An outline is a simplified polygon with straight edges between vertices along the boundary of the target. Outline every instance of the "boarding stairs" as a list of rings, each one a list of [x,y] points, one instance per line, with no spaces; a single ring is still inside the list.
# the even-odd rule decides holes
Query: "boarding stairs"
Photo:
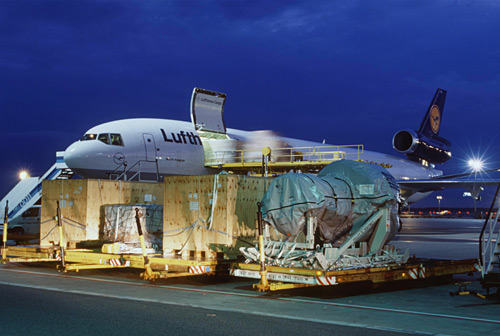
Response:
[[[500,209],[500,195],[499,193],[500,187],[499,183],[494,198],[489,210],[488,216],[484,224],[479,238],[480,244],[479,252],[480,252],[482,283],[483,287],[489,292],[490,288],[500,288],[500,227],[499,223]]]
[[[8,215],[9,221],[11,221],[22,215],[27,210],[34,206],[41,199],[42,193],[42,180],[70,179],[75,174],[67,166],[64,161],[64,152],[56,152],[56,162],[40,177],[29,177],[18,182],[12,189],[0,202],[0,218],[4,218],[5,214],[4,213],[8,201]]]
[[[112,172],[108,174],[110,180],[136,181],[143,182],[160,182],[160,177],[158,163],[157,158],[153,161],[147,160],[139,160],[129,167],[128,167],[126,162],[122,163]]]
[[[70,179],[74,176],[74,172],[69,168],[64,168],[62,169],[61,170],[59,176],[56,178],[60,180],[65,180]]]

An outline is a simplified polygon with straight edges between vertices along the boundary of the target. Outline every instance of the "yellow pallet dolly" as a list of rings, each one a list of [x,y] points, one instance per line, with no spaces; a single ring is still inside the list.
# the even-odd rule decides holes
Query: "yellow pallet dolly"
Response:
[[[343,283],[369,281],[375,284],[392,281],[423,279],[433,277],[481,271],[478,259],[456,260],[415,260],[402,265],[395,263],[379,267],[374,267],[329,271],[300,268],[282,267],[266,265],[265,260],[263,228],[262,214],[259,209],[258,213],[259,251],[259,264],[253,263],[235,263],[230,266],[230,276],[260,279],[259,284],[254,284],[253,288],[259,291],[273,291],[315,286],[331,286]]]
[[[153,280],[165,278],[191,276],[203,274],[208,275],[213,275],[220,269],[228,268],[229,262],[217,260],[203,260],[178,258],[174,256],[170,258],[166,258],[156,254],[147,256],[147,261],[145,261],[144,255],[120,254],[99,253],[92,250],[78,249],[66,250],[65,258],[66,266],[59,266],[59,271],[64,272],[97,269],[130,268],[144,269],[146,271],[140,275],[146,280]]]
[[[48,248],[44,248],[36,246],[31,247],[29,246],[10,246],[5,249],[5,258],[2,258],[2,262],[3,264],[15,262],[54,262],[58,260],[57,253],[58,249],[52,247]]]
[[[114,269],[125,268],[133,268],[146,270],[140,275],[146,280],[150,280],[201,275],[214,275],[219,272],[227,272],[231,261],[227,260],[178,257],[174,255],[165,257],[159,254],[148,255],[149,266],[150,270],[148,270],[143,255],[102,253],[98,251],[90,249],[64,249],[64,266],[59,247],[49,247],[45,248],[36,246],[9,246],[5,251],[5,258],[2,258],[2,264],[19,262],[23,263],[34,262],[59,262],[57,269],[61,272],[78,272],[82,270]]]
[[[228,261],[210,260],[185,259],[173,256],[169,258],[162,257],[158,254],[152,255],[147,255],[140,219],[141,215],[136,208],[136,223],[142,251],[142,256],[129,254],[119,254],[101,253],[91,250],[79,249],[65,250],[64,263],[57,268],[62,272],[96,269],[126,268],[128,267],[146,270],[140,275],[145,280],[151,280],[198,275],[202,274],[209,275],[214,275],[218,271],[228,269]]]
[[[5,210],[5,214],[3,228],[3,243],[1,255],[1,263],[5,264],[9,262],[36,262],[57,261],[57,257],[59,248],[49,247],[50,248],[34,247],[27,247],[11,246],[7,247],[6,242],[7,244],[8,233],[8,202],[7,200]]]
[[[468,259],[466,260],[417,260],[401,266],[395,264],[382,267],[376,267],[347,270],[330,271],[316,270],[297,268],[289,268],[273,266],[265,266],[265,278],[264,278],[261,265],[253,263],[253,264],[236,263],[231,265],[230,274],[233,276],[260,279],[259,283],[253,285],[254,289],[261,291],[272,291],[296,288],[316,286],[329,286],[352,282],[370,281],[375,284],[393,281],[408,280],[415,280],[464,273],[477,272],[479,268],[478,260],[474,259]]]
[[[61,262],[56,268],[61,272],[106,269],[131,268],[144,269],[141,275],[145,280],[153,280],[165,278],[180,277],[199,275],[214,275],[218,272],[227,272],[229,267],[229,260],[197,258],[185,258],[178,256],[164,257],[158,254],[147,255],[140,219],[141,215],[136,208],[136,222],[143,255],[104,253],[90,249],[64,249],[61,212],[58,203],[57,216],[59,235],[59,246],[50,247],[28,246],[6,246],[8,219],[6,215],[4,222],[2,257],[1,261],[4,265],[9,262]]]

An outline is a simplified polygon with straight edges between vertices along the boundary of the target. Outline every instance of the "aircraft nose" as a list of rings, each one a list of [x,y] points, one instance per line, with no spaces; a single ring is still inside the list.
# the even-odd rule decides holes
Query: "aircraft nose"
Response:
[[[113,163],[113,156],[114,152],[110,151],[106,144],[98,141],[93,141],[77,141],[70,145],[66,150],[64,156],[64,160],[67,166],[77,174],[85,178],[107,178],[107,171],[112,171],[116,168],[116,164]]]
[[[82,163],[84,162],[85,158],[85,156],[80,147],[78,142],[76,142],[72,144],[65,150],[64,159],[64,160],[66,164],[70,169],[77,170],[82,167]]]

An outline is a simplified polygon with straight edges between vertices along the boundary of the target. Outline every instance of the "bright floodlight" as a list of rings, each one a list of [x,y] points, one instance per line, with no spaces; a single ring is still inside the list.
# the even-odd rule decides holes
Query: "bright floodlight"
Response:
[[[470,159],[468,162],[469,167],[475,172],[479,172],[482,171],[484,163],[479,159]]]
[[[29,173],[26,171],[24,170],[20,172],[19,175],[19,179],[22,180],[23,180],[30,177]]]

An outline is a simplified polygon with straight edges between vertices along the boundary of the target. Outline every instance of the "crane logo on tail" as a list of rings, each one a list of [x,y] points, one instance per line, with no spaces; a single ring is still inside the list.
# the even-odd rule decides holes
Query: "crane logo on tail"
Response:
[[[433,105],[431,108],[430,117],[430,123],[433,133],[437,134],[439,130],[440,126],[441,117],[440,115],[440,111],[437,105]]]

